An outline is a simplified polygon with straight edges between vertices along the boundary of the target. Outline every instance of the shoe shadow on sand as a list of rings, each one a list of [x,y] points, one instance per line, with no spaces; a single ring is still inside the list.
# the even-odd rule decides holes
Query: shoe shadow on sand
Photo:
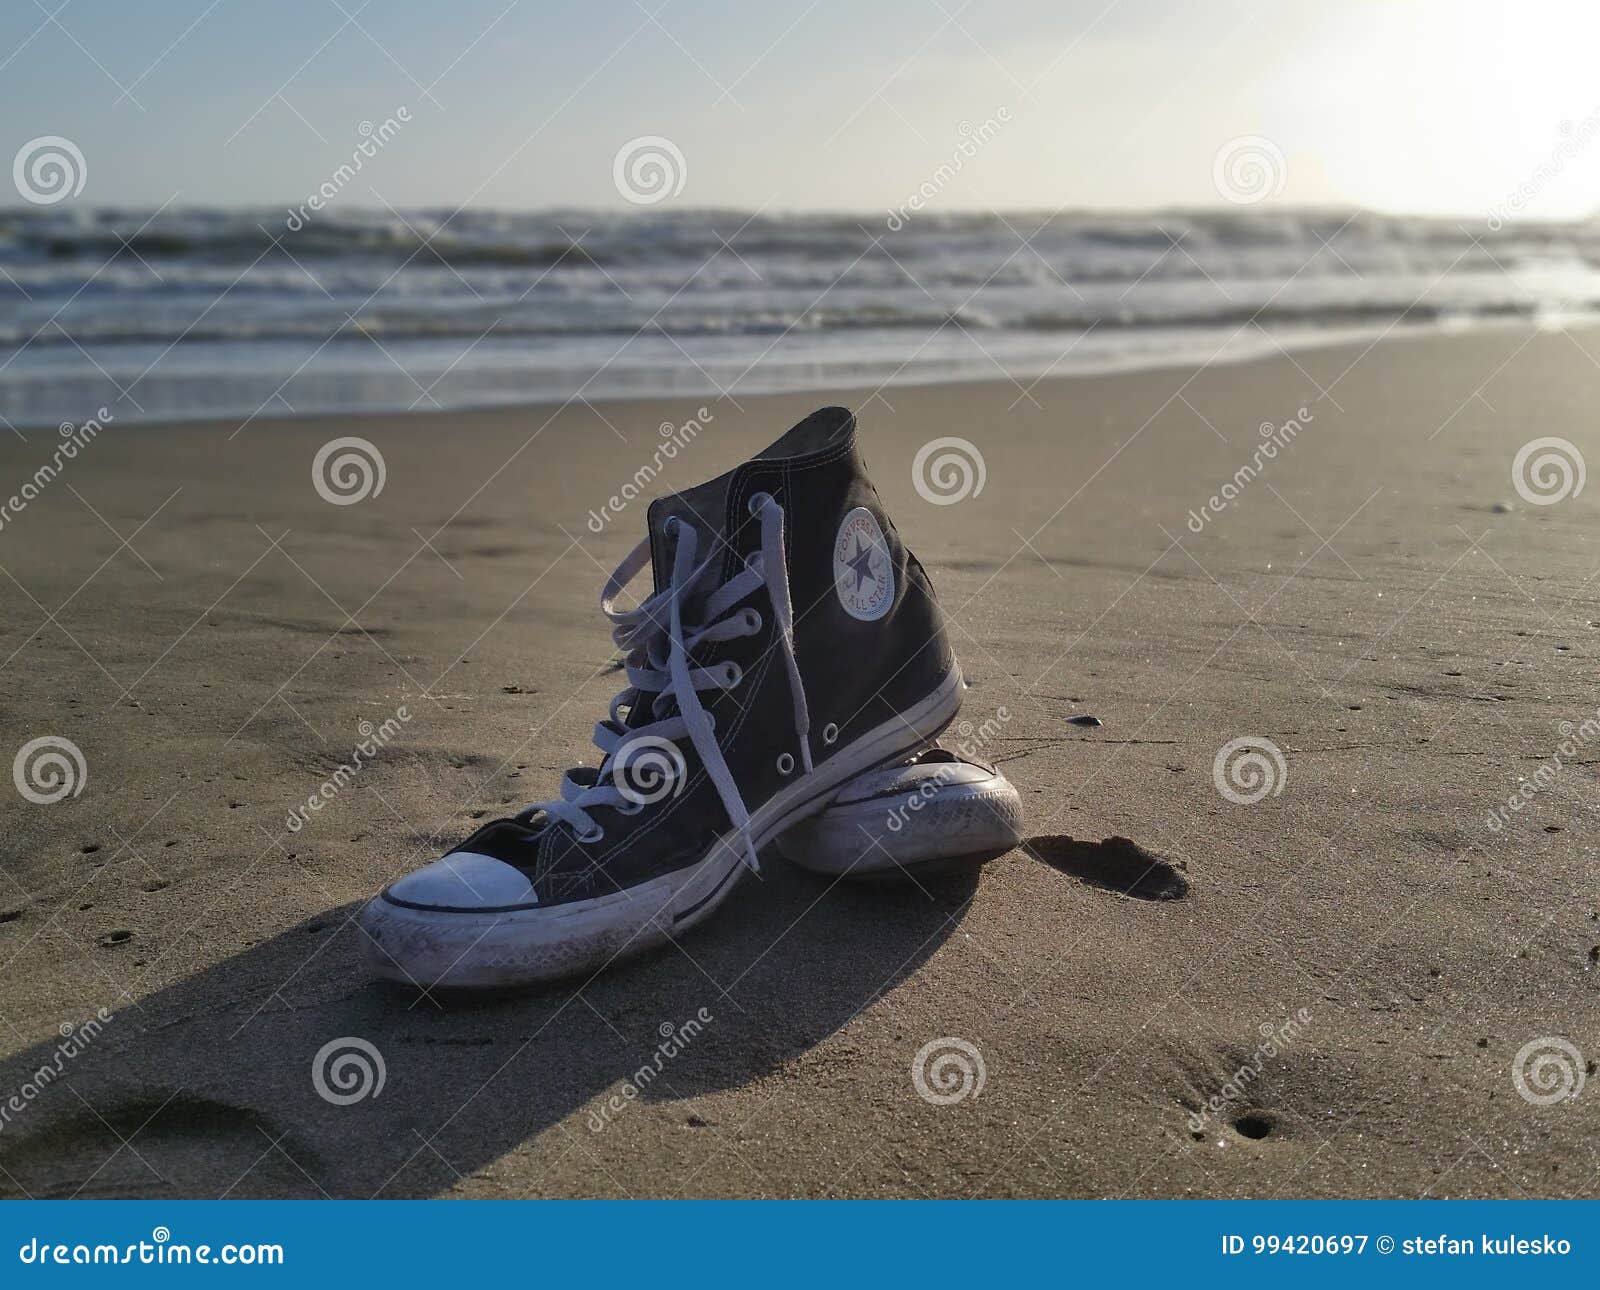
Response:
[[[532,1151],[547,1156],[525,1175],[537,1180],[572,1150],[626,1160],[627,1135],[641,1128],[625,1088],[647,1103],[684,1101],[765,1078],[812,1049],[908,976],[960,925],[975,889],[976,876],[891,888],[839,884],[795,869],[772,855],[757,878],[746,877],[716,918],[678,943],[614,966],[586,983],[580,979],[513,996],[439,999],[371,981],[362,963],[353,905],[333,910],[196,975],[126,1004],[82,1050],[63,1059],[53,1038],[0,1064],[0,1087],[25,1094],[0,1127],[0,1197],[435,1196],[555,1127]],[[312,1070],[329,1044],[323,1086],[335,1099],[365,1089],[366,1095],[342,1105],[319,1092]],[[620,1107],[598,1133],[592,1126],[615,1094]],[[687,1105],[681,1123],[703,1123]]]
[[[1181,900],[1189,894],[1190,886],[1183,863],[1158,856],[1125,837],[1116,836],[1097,842],[1075,839],[1066,835],[1039,835],[1022,843],[1022,851],[1051,867],[1092,886],[1137,899],[1156,901]]]

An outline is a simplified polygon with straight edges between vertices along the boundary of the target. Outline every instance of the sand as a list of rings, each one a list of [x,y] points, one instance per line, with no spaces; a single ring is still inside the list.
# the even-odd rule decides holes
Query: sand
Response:
[[[1527,1044],[1558,1039],[1600,1057],[1600,937],[1594,773],[1600,750],[1580,729],[1598,705],[1596,486],[1554,505],[1530,505],[1512,489],[1511,459],[1528,439],[1560,434],[1599,460],[1600,336],[1506,330],[1308,351],[1248,364],[1052,380],[728,400],[650,486],[667,492],[733,465],[820,402],[851,402],[883,498],[950,609],[970,686],[962,719],[1023,791],[1034,841],[970,879],[893,889],[829,883],[770,859],[703,930],[590,981],[470,1004],[370,983],[350,920],[363,898],[491,816],[548,794],[616,687],[597,587],[643,526],[643,503],[588,523],[698,402],[657,400],[550,409],[107,430],[0,531],[0,752],[55,735],[81,748],[87,772],[77,796],[35,805],[6,785],[0,905],[0,1193],[42,1196],[1589,1196],[1600,1177],[1600,1080],[1547,1106],[1521,1096],[1512,1073]],[[317,449],[344,434],[380,445],[384,489],[356,505],[330,506],[311,485]],[[933,506],[912,485],[916,450],[940,435],[970,439],[987,467],[981,494]],[[1213,779],[1218,749],[1246,737],[1282,750],[1280,789],[1249,805],[1226,800]],[[319,1095],[312,1068],[326,1044],[356,1038],[382,1056],[382,1090],[343,1105]],[[952,1038],[973,1046],[983,1086],[946,1105],[923,1099],[911,1074],[919,1049]],[[287,820],[363,742],[362,722],[384,746],[295,832]],[[55,448],[50,432],[0,436],[0,479],[19,485]],[[1218,514],[1204,506],[1288,417],[1303,425]],[[1487,817],[1558,752],[1566,722],[1577,745],[1498,831]],[[652,1078],[663,1032],[702,1019]],[[61,1025],[109,1015],[62,1057]],[[1527,1054],[1530,1094],[1559,1070]]]

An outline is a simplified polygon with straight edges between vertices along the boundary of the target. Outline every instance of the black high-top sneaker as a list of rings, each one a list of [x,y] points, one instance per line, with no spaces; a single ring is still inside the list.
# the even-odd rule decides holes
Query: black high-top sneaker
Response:
[[[769,839],[825,806],[846,780],[928,744],[957,715],[963,684],[930,583],[888,519],[857,450],[854,416],[842,408],[816,411],[758,456],[715,480],[651,503],[648,535],[609,578],[600,601],[626,660],[628,684],[594,732],[602,763],[566,772],[559,797],[480,828],[448,855],[391,885],[362,912],[368,958],[379,975],[428,987],[499,987],[597,970],[615,959],[656,945],[710,916]],[[617,597],[649,563],[655,592],[634,610],[617,609]]]

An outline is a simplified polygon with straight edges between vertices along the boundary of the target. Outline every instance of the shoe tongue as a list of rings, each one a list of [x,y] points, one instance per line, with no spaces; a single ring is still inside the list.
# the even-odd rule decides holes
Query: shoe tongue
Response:
[[[825,407],[810,414],[751,460],[722,475],[678,493],[666,495],[652,502],[647,513],[656,590],[664,590],[671,567],[672,549],[664,534],[667,521],[673,518],[693,528],[697,536],[697,562],[719,549],[727,535],[729,504],[742,476],[753,463],[801,457],[836,446],[855,430],[855,416],[843,407]]]
[[[730,472],[679,493],[664,496],[651,503],[648,514],[655,591],[665,590],[673,563],[673,543],[666,536],[666,526],[672,518],[696,533],[696,563],[703,561],[723,540],[729,493],[736,472]]]

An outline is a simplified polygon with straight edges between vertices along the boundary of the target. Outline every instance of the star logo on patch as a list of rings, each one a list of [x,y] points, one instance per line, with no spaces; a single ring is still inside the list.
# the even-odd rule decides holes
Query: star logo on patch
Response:
[[[864,583],[876,578],[872,568],[874,550],[863,543],[858,536],[856,553],[847,562],[855,578],[855,591],[859,594]]]
[[[886,538],[877,519],[869,509],[858,506],[844,517],[837,535],[834,550],[834,572],[836,592],[845,611],[858,620],[869,622],[882,618],[893,604],[895,590],[893,564]]]

